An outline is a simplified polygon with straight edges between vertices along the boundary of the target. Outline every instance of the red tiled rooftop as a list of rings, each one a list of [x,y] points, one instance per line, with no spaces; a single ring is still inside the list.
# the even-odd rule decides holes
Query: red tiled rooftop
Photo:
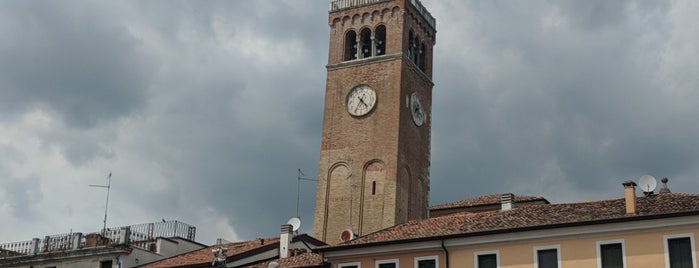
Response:
[[[553,204],[543,204],[518,207],[508,211],[489,211],[474,213],[459,213],[422,220],[416,220],[378,231],[342,244],[321,249],[351,247],[363,244],[382,243],[390,243],[402,240],[414,240],[475,235],[482,233],[503,232],[513,232],[521,230],[551,228],[569,225],[582,225],[627,220],[640,220],[645,218],[662,217],[671,217],[675,215],[699,214],[699,195],[693,194],[670,193],[637,198],[637,215],[626,215],[624,199],[603,200],[577,203]]]
[[[312,267],[317,266],[321,266],[323,263],[323,258],[318,254],[310,252],[303,252],[298,255],[289,257],[288,258],[272,260],[252,265],[245,266],[248,268],[268,268],[268,265],[273,261],[278,263],[279,267],[288,268]]]
[[[190,252],[144,265],[138,267],[152,268],[174,267],[207,263],[211,263],[213,258],[212,249],[217,249],[219,245],[215,245],[206,248]],[[262,247],[272,244],[279,244],[279,237],[275,237],[273,238],[266,238],[233,243],[227,243],[220,245],[229,250],[224,254],[229,257],[253,250]]]
[[[485,195],[467,199],[446,203],[429,206],[429,210],[449,209],[454,208],[471,207],[480,206],[495,205],[499,205],[501,201],[501,194],[493,194],[489,195]],[[523,202],[542,201],[548,203],[548,201],[544,197],[538,196],[525,196],[515,195],[514,203]]]

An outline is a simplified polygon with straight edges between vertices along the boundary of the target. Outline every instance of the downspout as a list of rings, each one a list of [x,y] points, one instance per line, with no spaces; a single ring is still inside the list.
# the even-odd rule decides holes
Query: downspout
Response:
[[[445,268],[449,268],[449,252],[445,246],[445,240],[441,240],[441,245],[445,254]]]

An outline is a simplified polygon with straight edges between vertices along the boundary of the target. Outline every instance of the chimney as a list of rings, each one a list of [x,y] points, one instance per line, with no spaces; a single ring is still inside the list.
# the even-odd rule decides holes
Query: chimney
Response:
[[[511,210],[515,208],[514,199],[514,194],[510,193],[506,194],[502,194],[501,199],[501,210],[503,211],[507,211]]]
[[[293,233],[293,226],[290,224],[284,224],[282,225],[281,226],[280,243],[279,254],[279,258],[281,259],[289,257],[289,249],[290,243],[292,239]]]
[[[661,180],[663,184],[661,191],[660,189],[660,194],[671,193],[671,192],[667,185],[668,181],[669,181],[668,178],[664,178]]]
[[[625,204],[626,212],[627,215],[631,215],[636,214],[636,200],[635,189],[636,183],[630,180],[629,180],[622,183],[624,187]]]

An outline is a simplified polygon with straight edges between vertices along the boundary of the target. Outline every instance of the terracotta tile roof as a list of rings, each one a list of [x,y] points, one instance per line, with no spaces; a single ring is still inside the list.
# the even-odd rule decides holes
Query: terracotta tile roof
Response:
[[[551,228],[574,225],[586,225],[617,221],[628,221],[659,217],[669,217],[681,215],[699,215],[699,195],[693,194],[670,193],[637,198],[637,215],[625,215],[625,199],[604,200],[578,203],[550,204],[542,204],[518,207],[509,211],[489,211],[474,213],[464,212],[429,219],[412,221],[375,232],[341,244],[317,249],[319,251],[324,251],[335,248],[350,248],[374,243],[381,244],[395,243],[402,240],[426,240],[443,237],[458,237],[500,232],[513,232],[523,230]]]
[[[501,200],[501,194],[493,194],[489,195],[485,195],[453,202],[446,203],[429,206],[429,210],[449,209],[453,208],[470,207],[478,206],[495,205],[499,205]],[[515,195],[514,203],[521,202],[543,201],[547,203],[549,202],[544,197],[538,196],[527,196]]]
[[[303,252],[298,255],[282,259],[278,259],[267,261],[260,263],[252,265],[244,266],[250,268],[268,268],[269,263],[273,261],[277,262],[279,265],[279,267],[288,268],[313,267],[323,266],[323,258],[318,254],[310,252]]]
[[[137,267],[151,268],[174,267],[191,265],[211,263],[213,258],[212,249],[217,249],[219,245],[215,245],[203,249],[197,250],[148,264]],[[229,249],[225,254],[229,257],[260,248],[272,244],[279,244],[279,237],[274,237],[272,238],[266,238],[233,243],[226,243],[221,246]]]

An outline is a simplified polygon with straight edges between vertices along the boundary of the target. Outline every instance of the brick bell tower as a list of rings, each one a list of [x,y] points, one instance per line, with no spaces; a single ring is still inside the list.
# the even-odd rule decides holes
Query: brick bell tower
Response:
[[[418,0],[331,0],[329,13],[330,41],[319,170],[314,223],[314,236],[330,245],[414,219],[427,218],[428,206],[432,92],[432,57],[436,31],[436,21]]]

